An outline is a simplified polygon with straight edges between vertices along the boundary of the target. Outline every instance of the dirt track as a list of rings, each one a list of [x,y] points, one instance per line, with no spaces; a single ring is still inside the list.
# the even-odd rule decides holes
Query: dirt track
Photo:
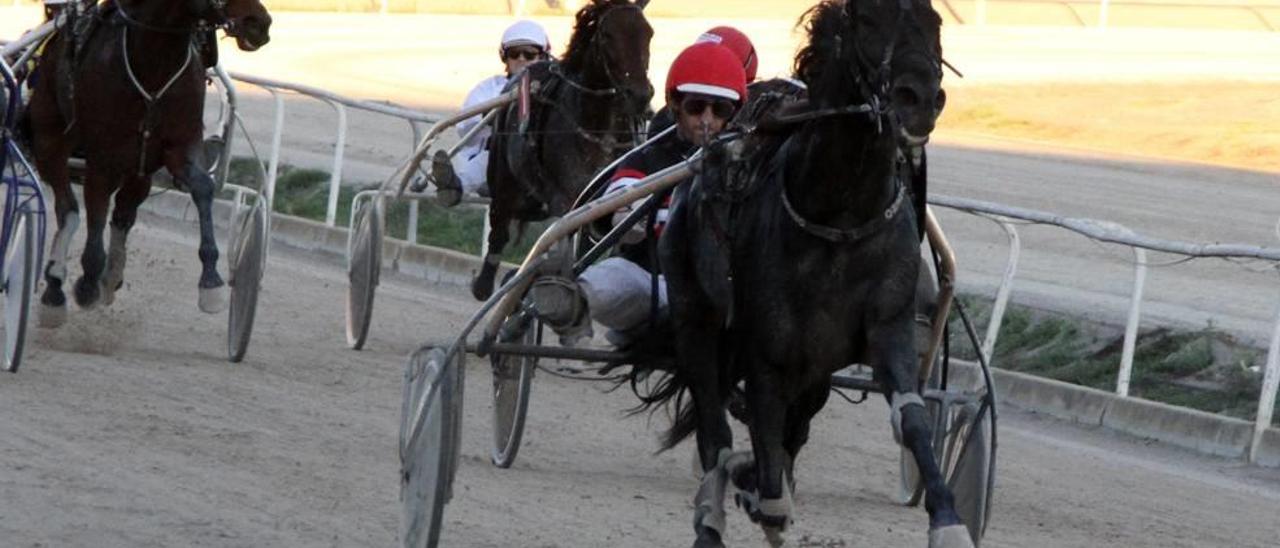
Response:
[[[132,241],[128,282],[113,308],[91,312],[72,309],[71,322],[59,331],[36,333],[25,369],[0,381],[0,535],[5,546],[389,546],[395,544],[398,524],[396,439],[403,358],[421,341],[453,334],[474,304],[455,287],[426,287],[399,278],[383,281],[368,352],[351,352],[342,345],[343,271],[338,263],[274,248],[254,340],[246,364],[224,362],[225,315],[203,316],[194,307],[196,271],[194,227],[148,217]],[[473,359],[469,372],[463,451],[456,498],[447,511],[443,546],[678,546],[690,541],[690,499],[696,486],[690,475],[688,446],[654,457],[655,433],[663,419],[624,418],[621,412],[635,401],[626,393],[602,394],[598,385],[539,376],[535,383],[526,444],[513,470],[496,470],[487,463],[489,377],[485,367]],[[1003,424],[998,494],[987,546],[1272,546],[1280,530],[1274,509],[1280,501],[1280,472],[1193,456],[1009,411]],[[923,546],[925,515],[890,504],[896,462],[883,403],[873,401],[858,407],[833,402],[815,425],[814,440],[799,461],[798,519],[790,538],[799,546]],[[730,524],[734,546],[759,545],[761,536],[733,511]]]

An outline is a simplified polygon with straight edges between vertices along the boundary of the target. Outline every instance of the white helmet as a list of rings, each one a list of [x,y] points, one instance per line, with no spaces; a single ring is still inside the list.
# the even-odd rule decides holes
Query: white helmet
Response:
[[[550,51],[550,42],[546,32],[541,25],[529,20],[520,20],[508,27],[502,35],[501,48],[523,45],[531,45],[539,47],[548,52]]]

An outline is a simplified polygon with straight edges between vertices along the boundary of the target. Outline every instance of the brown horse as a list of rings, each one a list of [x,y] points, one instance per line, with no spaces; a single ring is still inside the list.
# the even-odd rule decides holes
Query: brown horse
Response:
[[[575,29],[562,60],[535,64],[525,69],[537,87],[528,118],[522,119],[517,104],[502,110],[496,115],[487,178],[492,195],[489,216],[491,229],[484,254],[484,265],[471,284],[475,298],[485,300],[492,292],[500,255],[509,240],[511,225],[565,214],[592,175],[634,144],[638,128],[643,125],[654,90],[648,79],[649,45],[653,32],[642,11],[647,1],[615,0],[592,0],[577,13]]]
[[[259,0],[107,0],[80,17],[90,23],[62,29],[47,46],[37,65],[41,75],[34,85],[28,116],[37,168],[54,192],[58,228],[45,274],[47,286],[42,296],[42,325],[53,327],[65,321],[66,299],[63,288],[69,244],[79,223],[79,204],[71,190],[68,160],[73,150],[84,155],[85,167],[83,189],[89,233],[81,261],[83,272],[74,289],[77,305],[89,309],[101,300],[109,305],[123,281],[128,233],[136,221],[137,209],[149,194],[152,174],[165,166],[179,187],[188,189],[199,213],[202,272],[198,283],[200,310],[211,313],[225,309],[226,288],[216,269],[218,254],[211,211],[216,182],[199,166],[205,165],[202,151],[205,68],[197,51],[197,37],[221,27],[244,51],[254,51],[268,42],[271,17]],[[104,249],[103,234],[111,195],[115,195],[109,256]]]

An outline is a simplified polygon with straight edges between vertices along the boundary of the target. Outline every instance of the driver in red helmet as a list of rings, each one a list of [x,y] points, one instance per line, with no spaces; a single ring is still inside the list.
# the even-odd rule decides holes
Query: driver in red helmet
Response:
[[[740,60],[748,86],[756,80],[759,63],[755,48],[749,37],[739,30],[730,26],[716,26],[703,33],[695,40],[695,44],[702,43],[711,43],[720,45],[732,52]],[[674,123],[672,112],[668,108],[657,112],[649,124],[648,131],[650,135],[655,135],[668,128]]]
[[[624,346],[636,340],[649,322],[653,301],[653,276],[661,271],[648,239],[657,238],[666,222],[670,198],[656,214],[652,230],[638,224],[619,247],[617,254],[590,266],[573,281],[563,276],[545,276],[535,281],[529,292],[533,303],[543,321],[561,334],[562,343],[569,344],[590,333],[591,319],[610,329],[605,336],[616,346]],[[647,176],[683,161],[718,134],[746,100],[746,74],[738,56],[720,44],[705,42],[695,44],[683,50],[670,67],[666,83],[666,108],[674,117],[676,130],[630,157],[616,171],[606,193],[622,191]],[[665,279],[658,275],[657,305],[660,316],[667,307]],[[623,219],[637,203],[615,212],[613,223]]]

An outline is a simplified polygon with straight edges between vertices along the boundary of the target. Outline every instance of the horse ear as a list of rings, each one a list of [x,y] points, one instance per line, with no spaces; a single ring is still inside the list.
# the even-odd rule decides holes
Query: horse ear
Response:
[[[649,4],[650,0],[637,0],[636,5],[642,10],[644,10],[647,5]]]

